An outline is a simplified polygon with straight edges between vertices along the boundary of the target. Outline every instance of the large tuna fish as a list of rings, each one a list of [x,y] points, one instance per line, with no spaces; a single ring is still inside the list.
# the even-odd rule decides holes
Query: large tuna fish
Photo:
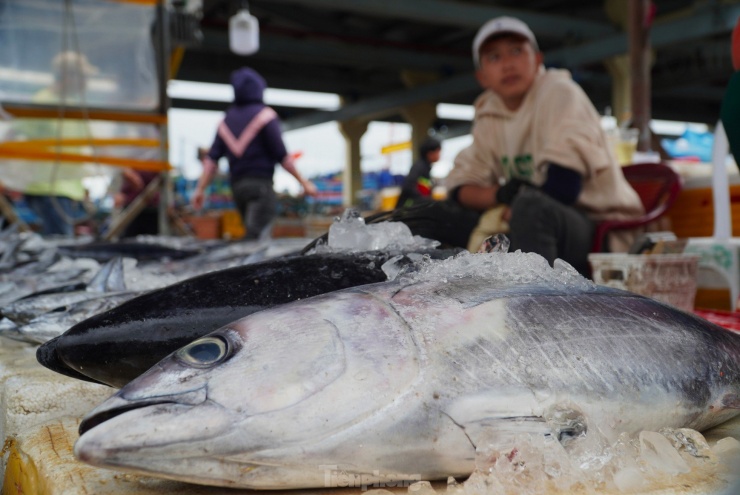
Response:
[[[266,308],[340,289],[388,280],[380,266],[399,252],[374,252],[349,254],[331,253],[275,259],[249,265],[222,270],[191,278],[135,298],[115,308],[92,317],[72,327],[62,335],[42,345],[37,352],[37,359],[44,366],[65,375],[120,387],[141,374],[172,352],[194,340],[230,322]],[[426,253],[433,257],[450,257],[460,250],[431,250]]]
[[[465,476],[473,471],[476,445],[493,438],[503,441],[515,433],[531,432],[564,438],[597,432],[614,441],[617,435],[674,426],[703,430],[737,415],[740,389],[740,336],[692,315],[639,295],[593,285],[563,263],[552,269],[537,254],[473,254],[435,263],[418,276],[335,292],[260,312],[228,325],[178,350],[95,409],[83,420],[75,452],[78,458],[91,464],[205,484],[264,489],[324,486],[330,473],[341,472],[369,484],[398,476],[426,479]]]

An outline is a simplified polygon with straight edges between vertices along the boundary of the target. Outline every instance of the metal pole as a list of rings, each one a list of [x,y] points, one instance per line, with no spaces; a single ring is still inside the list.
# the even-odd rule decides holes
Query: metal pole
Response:
[[[111,225],[107,232],[102,237],[103,240],[108,241],[118,239],[120,235],[125,229],[144,209],[150,199],[154,196],[161,185],[162,177],[155,177],[144,190],[139,193],[135,199],[118,217],[113,220]]]
[[[169,21],[169,16],[165,1],[163,0],[157,3],[156,12],[156,38],[154,42],[158,73],[159,108],[161,115],[167,116],[170,103],[167,93],[167,85],[169,77],[170,44]],[[171,230],[168,215],[168,211],[173,203],[172,192],[172,181],[169,172],[161,172],[162,179],[159,206],[159,231],[161,235],[170,235]],[[164,161],[168,161],[168,127],[166,122],[159,124],[160,158]]]
[[[12,204],[0,193],[0,213],[11,223],[16,223],[19,227],[19,231],[24,232],[31,231],[30,227],[17,215]]]
[[[639,129],[637,150],[642,152],[651,150],[651,132],[649,126],[651,118],[651,93],[649,32],[651,20],[649,14],[651,7],[650,0],[629,0],[629,47],[631,80],[632,114],[633,127]]]

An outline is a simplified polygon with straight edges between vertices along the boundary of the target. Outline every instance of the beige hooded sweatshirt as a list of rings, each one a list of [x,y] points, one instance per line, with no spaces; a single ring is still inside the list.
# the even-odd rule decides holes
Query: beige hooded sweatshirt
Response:
[[[449,191],[466,184],[489,186],[514,177],[525,179],[539,186],[545,183],[548,163],[554,163],[578,172],[583,178],[582,190],[574,205],[594,220],[633,218],[643,213],[643,207],[637,194],[625,179],[600,123],[600,117],[586,94],[573,80],[567,70],[552,69],[546,70],[541,66],[534,83],[518,110],[508,111],[499,95],[487,90],[475,101],[475,117],[473,127],[473,143],[459,153],[445,183]]]

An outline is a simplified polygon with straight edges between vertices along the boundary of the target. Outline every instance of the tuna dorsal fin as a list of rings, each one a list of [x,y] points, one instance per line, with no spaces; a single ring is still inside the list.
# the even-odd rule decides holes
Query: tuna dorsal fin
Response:
[[[88,284],[87,290],[93,292],[98,292],[102,293],[109,292],[118,292],[126,290],[123,269],[123,261],[122,257],[118,256],[105,263]]]
[[[255,263],[265,260],[266,256],[269,246],[262,246],[252,253],[245,257],[242,264],[246,265]]]

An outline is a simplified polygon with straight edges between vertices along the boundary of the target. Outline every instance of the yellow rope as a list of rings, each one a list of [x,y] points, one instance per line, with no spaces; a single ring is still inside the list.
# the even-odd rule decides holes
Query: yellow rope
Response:
[[[51,139],[34,139],[22,141],[11,141],[0,144],[0,149],[33,149],[55,147],[63,147],[67,146],[71,147],[88,146],[124,146],[147,147],[159,147],[160,141],[156,139],[134,138],[65,138],[57,139],[55,138]]]
[[[140,113],[89,109],[85,111],[66,108],[64,112],[64,119],[97,120],[105,120],[119,122],[130,122],[156,124],[163,124],[167,123],[167,115],[147,113]],[[3,110],[17,118],[59,118],[59,111],[57,108],[35,108],[19,106],[12,104],[3,104]]]
[[[159,172],[167,171],[172,169],[171,165],[167,161],[155,160],[146,160],[106,156],[93,156],[81,154],[69,153],[59,153],[51,151],[34,151],[18,149],[13,147],[0,146],[0,159],[19,159],[35,161],[48,161],[74,163],[92,163],[131,168],[137,170]]]

